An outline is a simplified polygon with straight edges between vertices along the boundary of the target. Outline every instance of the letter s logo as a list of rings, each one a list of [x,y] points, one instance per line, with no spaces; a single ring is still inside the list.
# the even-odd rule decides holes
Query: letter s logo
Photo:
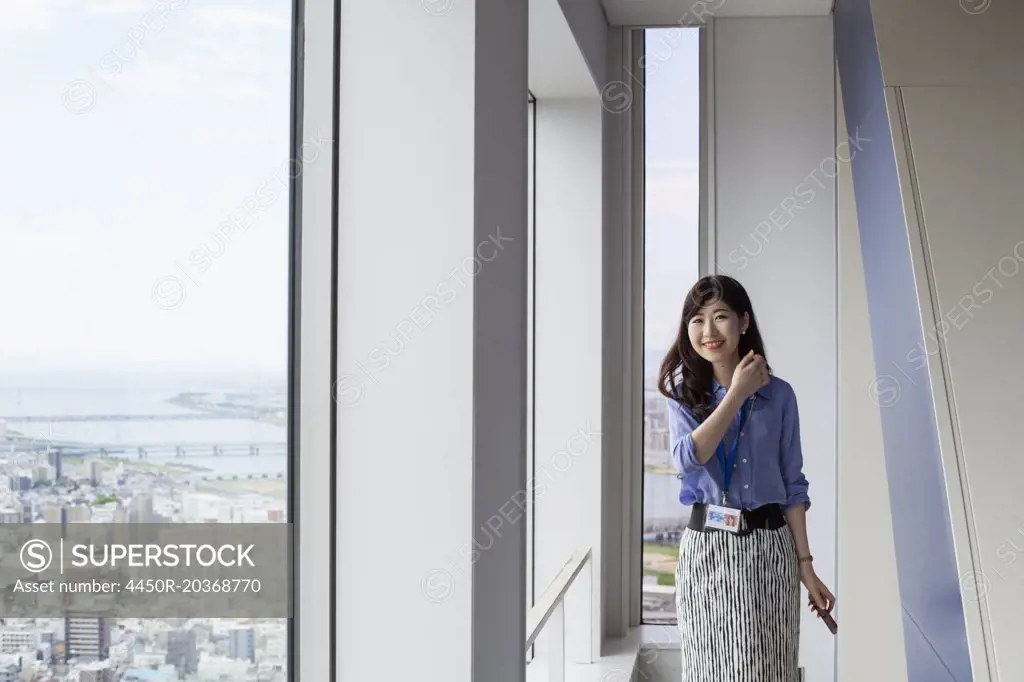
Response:
[[[24,568],[33,573],[38,573],[46,570],[50,565],[52,561],[52,551],[46,542],[37,538],[28,541],[22,548],[20,555],[21,562]]]

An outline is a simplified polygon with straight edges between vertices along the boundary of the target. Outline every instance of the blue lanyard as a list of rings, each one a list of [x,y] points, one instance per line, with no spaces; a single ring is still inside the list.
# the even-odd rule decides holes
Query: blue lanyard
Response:
[[[730,448],[730,453],[727,459],[725,452],[724,440],[719,443],[716,449],[716,454],[723,473],[723,479],[722,502],[724,506],[727,502],[727,495],[730,487],[738,445],[748,414],[752,405],[753,398],[748,398],[744,403],[741,409],[740,421],[737,435]]]

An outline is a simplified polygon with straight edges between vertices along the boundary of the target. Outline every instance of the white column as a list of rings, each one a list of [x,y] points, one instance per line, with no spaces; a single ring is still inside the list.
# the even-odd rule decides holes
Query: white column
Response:
[[[288,663],[297,680],[331,680],[331,590],[332,574],[330,522],[332,487],[329,453],[332,447],[332,376],[328,370],[334,350],[332,329],[333,279],[333,200],[335,179],[332,161],[335,155],[334,88],[337,80],[334,70],[334,2],[305,2],[303,22],[305,26],[301,75],[301,141],[294,157],[304,164],[297,180],[299,204],[294,208],[301,232],[295,248],[299,250],[297,308],[290,331],[297,357],[291,401],[298,416],[297,439],[294,424],[291,438],[295,460],[291,476],[295,500],[288,520],[293,523],[294,552],[298,565],[295,574],[296,600],[292,625],[295,644]],[[305,141],[329,138],[314,157]]]
[[[341,1],[341,56],[337,296],[337,556],[336,664],[338,680],[411,679],[427,682],[523,680],[525,655],[525,508],[527,13],[526,0],[493,3],[453,0],[411,2]]]

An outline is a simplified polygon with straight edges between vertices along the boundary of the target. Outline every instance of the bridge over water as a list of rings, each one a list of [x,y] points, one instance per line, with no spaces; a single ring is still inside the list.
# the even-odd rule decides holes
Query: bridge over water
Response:
[[[287,445],[283,443],[186,443],[182,444],[166,443],[91,445],[66,454],[75,454],[79,455],[92,454],[102,457],[128,457],[140,459],[202,457],[244,457],[267,456],[283,456],[287,454]]]
[[[47,452],[57,452],[67,457],[95,455],[101,457],[113,457],[139,459],[170,459],[192,457],[234,457],[283,456],[288,454],[287,444],[280,442],[238,442],[176,443],[172,442],[124,443],[93,443],[56,441],[41,439],[26,439],[19,441],[8,441],[9,446],[15,451],[40,453]]]
[[[286,478],[287,474],[282,472],[269,473],[265,472],[257,473],[236,473],[228,474],[206,473],[201,473],[177,475],[171,477],[179,480],[184,479],[191,481],[233,481],[256,480],[282,480]]]

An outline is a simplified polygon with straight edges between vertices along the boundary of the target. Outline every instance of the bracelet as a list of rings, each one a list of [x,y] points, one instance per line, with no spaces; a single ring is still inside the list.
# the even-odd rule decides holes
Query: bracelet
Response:
[[[813,557],[812,555],[808,555],[799,558],[799,562],[801,563],[806,562],[811,563],[809,562],[813,562]]]

